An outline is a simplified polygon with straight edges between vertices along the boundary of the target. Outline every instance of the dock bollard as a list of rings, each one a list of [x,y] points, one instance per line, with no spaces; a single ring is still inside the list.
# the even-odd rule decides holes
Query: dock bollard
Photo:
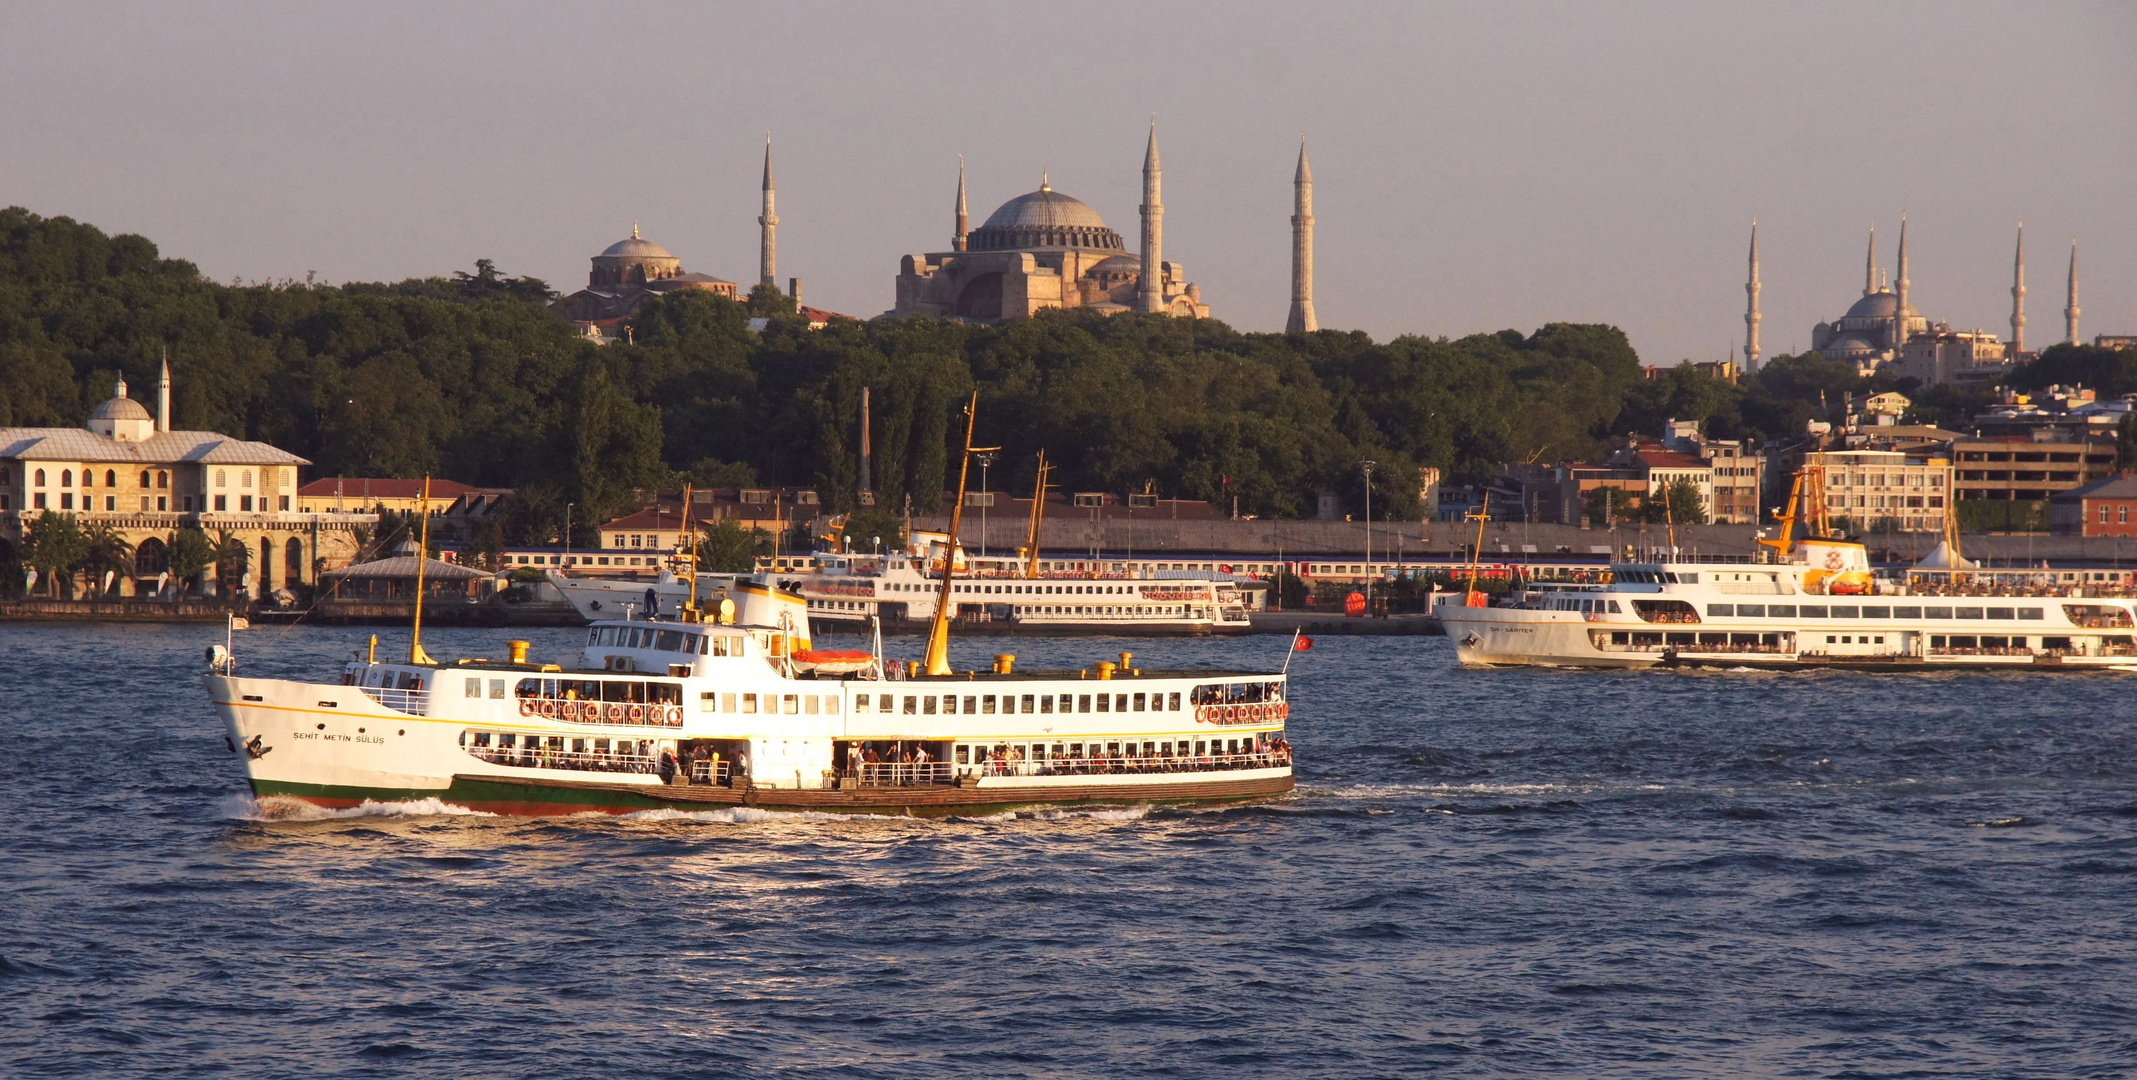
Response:
[[[994,655],[994,673],[1006,675],[1013,674],[1013,666],[1016,658],[1014,654],[1004,653]]]
[[[1097,671],[1097,678],[1102,681],[1111,679],[1116,669],[1116,665],[1109,661],[1101,661],[1096,665]]]

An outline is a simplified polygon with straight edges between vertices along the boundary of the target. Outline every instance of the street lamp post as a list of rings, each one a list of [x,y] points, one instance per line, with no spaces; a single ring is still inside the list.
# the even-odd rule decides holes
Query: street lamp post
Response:
[[[1366,608],[1369,615],[1371,608],[1371,587],[1373,579],[1373,571],[1370,542],[1371,536],[1371,478],[1376,462],[1368,459],[1360,462],[1365,484],[1365,594]]]

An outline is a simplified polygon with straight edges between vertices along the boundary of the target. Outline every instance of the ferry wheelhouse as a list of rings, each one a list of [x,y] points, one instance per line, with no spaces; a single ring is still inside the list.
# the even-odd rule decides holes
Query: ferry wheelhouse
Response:
[[[257,797],[335,806],[429,799],[494,813],[534,814],[739,806],[847,812],[935,814],[988,812],[1033,805],[1231,801],[1271,797],[1292,791],[1287,682],[1283,672],[1140,670],[1129,653],[1076,670],[1019,671],[1006,653],[987,671],[955,671],[947,661],[947,619],[939,606],[924,662],[897,663],[874,651],[815,650],[805,600],[798,594],[745,580],[704,613],[688,602],[674,617],[597,620],[570,665],[536,663],[520,641],[501,659],[433,660],[416,637],[405,662],[379,661],[374,646],[329,681],[250,678],[223,649],[212,650],[208,689]]]

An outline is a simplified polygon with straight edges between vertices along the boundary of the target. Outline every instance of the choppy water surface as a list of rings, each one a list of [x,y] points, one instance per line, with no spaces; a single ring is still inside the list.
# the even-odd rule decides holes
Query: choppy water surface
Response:
[[[1556,1075],[2125,1075],[2137,1060],[2137,773],[2128,676],[1896,676],[1458,671],[1444,639],[1326,639],[1293,665],[1299,797],[1254,808],[1045,814],[944,822],[732,814],[522,821],[401,807],[299,821],[256,820],[198,683],[199,653],[220,628],[0,627],[0,831],[6,855],[0,927],[0,1072],[16,1076],[633,1076],[712,1075],[1359,1076],[1432,1073]],[[238,637],[247,672],[328,675],[363,631],[263,629]],[[1280,664],[1284,640],[1129,642],[1145,666]],[[1124,642],[1015,641],[1022,664],[1069,666],[1108,656]],[[432,652],[501,655],[504,633],[443,631]],[[559,659],[576,633],[537,632],[537,651]],[[980,664],[1001,642],[961,642],[958,665]]]

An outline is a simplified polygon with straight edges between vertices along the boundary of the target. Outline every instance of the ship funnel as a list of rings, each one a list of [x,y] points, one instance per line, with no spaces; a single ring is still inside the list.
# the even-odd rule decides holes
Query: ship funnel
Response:
[[[523,640],[513,640],[508,642],[509,658],[511,664],[520,665],[527,663],[530,646],[530,642]]]

